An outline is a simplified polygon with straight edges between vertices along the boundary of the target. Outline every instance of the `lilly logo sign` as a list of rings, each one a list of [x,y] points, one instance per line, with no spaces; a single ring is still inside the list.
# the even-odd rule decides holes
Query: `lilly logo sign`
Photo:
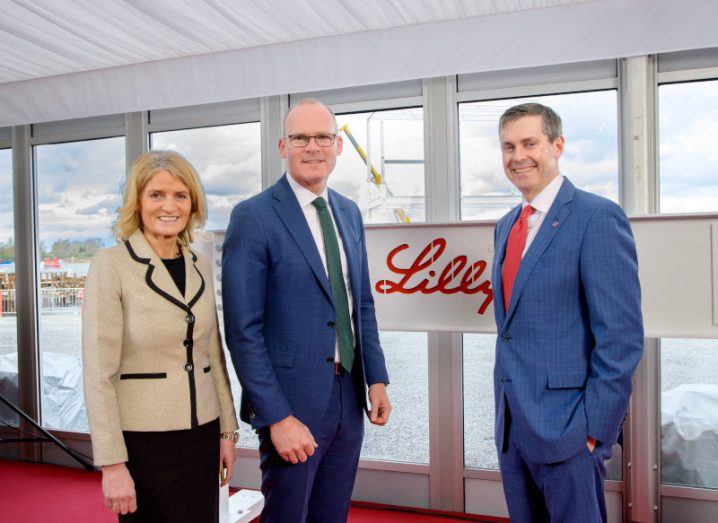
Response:
[[[487,262],[480,259],[470,263],[467,255],[457,255],[442,265],[440,261],[447,247],[447,240],[441,236],[429,242],[414,259],[411,263],[402,267],[396,260],[400,254],[411,247],[407,242],[392,249],[386,257],[386,266],[392,273],[397,275],[396,279],[382,279],[376,282],[374,289],[380,295],[398,293],[407,295],[419,293],[424,295],[438,293],[448,295],[454,294],[479,295],[480,300],[476,313],[483,316],[494,298],[490,280],[490,274],[486,274]]]

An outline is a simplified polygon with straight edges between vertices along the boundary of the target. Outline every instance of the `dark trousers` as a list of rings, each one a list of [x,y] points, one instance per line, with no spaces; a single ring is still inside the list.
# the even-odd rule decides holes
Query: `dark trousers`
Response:
[[[499,452],[499,462],[502,475],[504,491],[512,523],[583,523],[606,522],[606,511],[603,487],[606,471],[604,463],[611,455],[611,445],[599,444],[592,454],[587,447],[583,447],[576,455],[557,463],[538,463],[528,460],[516,445],[515,432],[509,429],[508,443],[503,451]]]
[[[352,377],[348,372],[335,376],[330,401],[322,422],[314,430],[313,435],[318,447],[305,463],[291,464],[280,457],[273,446],[268,428],[261,429],[259,433],[262,479],[262,492],[265,498],[265,505],[260,518],[261,523],[301,523],[305,522],[340,523],[346,521],[363,439],[363,419]]]
[[[135,483],[138,511],[118,518],[121,523],[175,523],[179,522],[194,523],[214,523],[218,521],[219,469],[219,420],[214,420],[195,429],[159,432],[123,432],[129,456],[127,466]]]

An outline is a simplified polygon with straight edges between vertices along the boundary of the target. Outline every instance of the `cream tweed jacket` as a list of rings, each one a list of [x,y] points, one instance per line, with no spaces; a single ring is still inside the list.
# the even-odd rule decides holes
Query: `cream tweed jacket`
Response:
[[[91,263],[86,282],[83,304],[83,337],[84,391],[95,465],[99,466],[125,462],[128,458],[122,431],[168,431],[194,428],[219,417],[221,432],[234,431],[238,428],[219,332],[209,261],[184,247],[186,293],[182,296],[167,269],[139,229],[127,241],[97,253]]]

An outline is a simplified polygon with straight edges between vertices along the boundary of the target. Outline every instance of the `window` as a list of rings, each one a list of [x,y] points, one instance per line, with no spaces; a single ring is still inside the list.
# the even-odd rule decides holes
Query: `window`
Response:
[[[461,218],[467,220],[499,218],[521,201],[521,195],[507,180],[503,171],[498,135],[498,120],[505,110],[512,106],[527,102],[538,102],[553,108],[562,118],[564,135],[566,139],[565,150],[559,164],[561,173],[567,176],[577,187],[618,201],[618,170],[617,93],[613,90],[480,102],[460,103],[459,108],[461,191]]]
[[[718,212],[718,182],[713,165],[714,153],[714,138],[718,131],[718,80],[664,85],[659,87],[659,132],[660,154],[660,213],[681,213]]]
[[[12,149],[2,149],[0,153],[0,393],[11,402],[18,404],[18,359],[15,302],[15,275],[13,193],[12,162]],[[0,425],[7,424],[17,425],[19,417],[2,404],[0,408]]]
[[[329,180],[330,186],[359,205],[366,223],[401,223],[407,220],[414,222],[425,222],[425,199],[423,133],[423,110],[419,108],[402,109],[337,115],[338,124],[344,144],[343,151]],[[362,160],[365,154],[367,161]]]
[[[464,461],[466,467],[498,470],[498,458],[494,441],[494,422],[495,416],[493,378],[493,372],[495,353],[496,334],[463,334],[463,371],[464,407]]]
[[[170,149],[178,151],[190,161],[198,172],[206,194],[208,209],[208,217],[205,230],[226,230],[231,211],[237,203],[261,191],[261,139],[259,122],[250,123],[151,133],[151,144],[153,149]]]
[[[429,463],[429,412],[428,389],[428,342],[426,333],[406,332],[381,332],[380,336],[391,384],[388,388],[388,394],[393,408],[389,422],[386,426],[380,427],[372,424],[365,420],[365,434],[361,457],[367,459],[383,460],[416,463]]]
[[[44,425],[51,428],[73,431],[87,431],[88,427],[82,391],[81,318],[82,296],[90,259],[98,250],[115,244],[111,228],[122,200],[121,188],[125,175],[125,140],[121,137],[67,143],[35,146],[38,211],[39,251],[42,259],[38,271],[40,283],[40,344],[42,368],[42,417]]]
[[[718,489],[718,462],[716,458],[716,428],[718,424],[718,339],[662,339],[661,344],[661,411],[662,483],[686,486]]]

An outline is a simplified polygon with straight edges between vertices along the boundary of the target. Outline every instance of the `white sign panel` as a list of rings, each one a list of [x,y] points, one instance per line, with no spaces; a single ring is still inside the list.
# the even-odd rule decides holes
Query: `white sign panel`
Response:
[[[383,330],[454,331],[495,332],[493,313],[493,293],[490,281],[493,250],[493,223],[467,225],[463,224],[429,226],[421,225],[390,227],[369,227],[366,234],[371,278],[379,326]]]
[[[381,330],[411,331],[496,332],[493,315],[493,290],[491,284],[494,222],[424,225],[368,226],[366,232],[369,265],[378,323]],[[696,215],[692,216],[657,216],[632,218],[631,223],[637,244],[645,333],[646,337],[679,337],[718,338],[718,293],[715,288],[718,281],[718,215]],[[213,233],[213,244],[198,242],[197,247],[212,257],[215,289],[221,309],[220,285],[221,251],[224,232]]]
[[[670,338],[694,337],[699,338],[718,338],[718,328],[715,321],[715,286],[718,281],[714,257],[716,253],[711,232],[718,228],[718,219],[714,216],[695,216],[689,217],[644,217],[631,219],[631,223],[637,245],[642,293],[642,303],[646,336]]]

